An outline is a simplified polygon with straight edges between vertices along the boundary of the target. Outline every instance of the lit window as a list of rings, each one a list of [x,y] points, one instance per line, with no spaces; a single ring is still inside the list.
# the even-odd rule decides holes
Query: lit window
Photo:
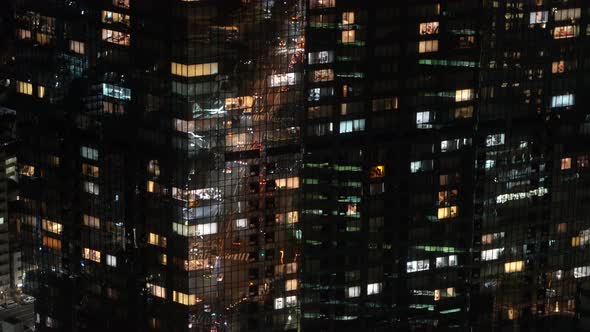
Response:
[[[35,172],[35,166],[23,164],[20,169],[20,175],[30,177],[34,176]]]
[[[385,166],[383,165],[379,165],[371,167],[369,174],[369,177],[372,178],[381,178],[385,176]]]
[[[285,290],[288,291],[294,291],[298,289],[298,280],[296,279],[285,280]]]
[[[313,82],[323,82],[332,81],[334,78],[334,73],[332,69],[320,69],[312,72],[310,76],[310,80]]]
[[[340,134],[347,133],[361,131],[365,131],[365,119],[359,119],[357,120],[341,121],[339,127],[340,125]]]
[[[354,43],[356,40],[356,34],[355,30],[343,30],[341,34],[342,43]]]
[[[555,21],[572,21],[580,18],[581,16],[581,8],[565,8],[561,9],[554,9],[554,17]]]
[[[355,22],[355,13],[353,12],[343,12],[342,15],[342,24],[345,25],[354,24]]]
[[[573,269],[574,278],[581,278],[590,276],[590,266],[580,266],[582,267],[577,267]]]
[[[129,34],[118,31],[106,29],[102,29],[102,40],[111,43],[128,46],[130,43],[130,36]]]
[[[353,298],[358,297],[360,296],[361,288],[360,286],[354,286],[352,287],[348,287],[346,290],[346,298]]]
[[[429,171],[433,170],[433,160],[424,160],[422,161],[414,161],[410,163],[410,167],[411,173],[413,173]]]
[[[379,294],[382,290],[382,283],[372,283],[367,285],[367,295]]]
[[[287,307],[295,307],[297,304],[297,296],[288,296],[285,298],[286,306]]]
[[[248,225],[247,219],[245,218],[240,218],[242,219],[237,219],[235,220],[236,226],[236,228],[241,229],[246,228]]]
[[[472,100],[474,96],[473,90],[471,89],[463,89],[461,90],[456,90],[455,95],[455,102],[459,102]]]
[[[126,88],[115,85],[103,83],[102,86],[103,90],[102,94],[105,96],[123,100],[130,100],[131,98],[131,90],[128,88]]]
[[[90,194],[97,195],[99,195],[100,191],[99,189],[99,185],[96,183],[88,181],[84,181],[83,183],[83,187],[84,191]]]
[[[535,12],[531,12],[529,16],[529,24],[544,24],[548,22],[548,11],[537,11]]]
[[[86,226],[97,229],[100,229],[100,219],[96,217],[85,214],[83,216],[83,224]]]
[[[563,95],[553,96],[551,100],[551,107],[554,108],[561,107],[565,107],[574,105],[575,101],[575,96],[572,94],[566,94],[568,95]]]
[[[559,26],[554,28],[554,39],[560,39],[576,37],[578,35],[579,29],[577,25],[568,25],[566,26]]]
[[[75,53],[83,55],[84,53],[85,55],[85,46],[84,42],[83,42],[71,40],[69,42],[69,50]]]
[[[42,222],[42,226],[43,230],[53,233],[57,234],[61,234],[62,232],[63,227],[62,224],[56,222],[50,221],[52,220],[43,219]]]
[[[436,113],[429,111],[423,111],[421,112],[417,112],[416,115],[416,121],[415,121],[418,128],[430,128],[432,127],[431,123],[434,122],[434,114]]]
[[[152,295],[161,298],[166,298],[166,289],[163,287],[149,283],[148,284],[147,282],[146,287],[150,292]]]
[[[88,248],[83,248],[83,250],[82,254],[85,259],[92,260],[92,261],[100,263],[101,259],[101,252],[97,250],[95,250]]]
[[[568,158],[570,157],[566,158],[562,158],[561,161],[561,170],[566,170],[571,168],[572,164],[572,158]]]
[[[82,172],[83,174],[91,177],[95,177],[95,178],[99,176],[99,168],[96,166],[84,163],[82,165]]]
[[[98,150],[89,147],[83,146],[81,146],[80,151],[82,157],[87,159],[94,160],[98,160]]]
[[[456,206],[450,206],[452,207],[447,207],[439,208],[438,211],[437,215],[438,219],[442,219],[453,218],[458,216],[458,207]]]
[[[406,268],[407,273],[411,273],[416,272],[429,270],[429,260],[419,260],[415,261],[408,261],[407,264],[407,270]]]
[[[457,266],[458,262],[457,261],[457,255],[452,255],[448,256],[438,257],[436,259],[436,268],[440,268],[447,267]]]
[[[61,242],[59,239],[55,239],[47,236],[43,236],[42,239],[42,243],[45,247],[56,250],[60,250],[61,248]]]
[[[311,0],[310,4],[310,8],[313,9],[324,8],[328,8],[335,7],[335,0]]]
[[[552,73],[556,74],[557,73],[564,73],[565,71],[565,61],[563,60],[559,60],[561,61],[554,61],[552,64]]]
[[[166,248],[167,244],[167,240],[166,237],[160,235],[155,233],[149,233],[148,238],[148,243],[154,245]]]
[[[171,74],[173,75],[185,77],[195,77],[213,75],[218,74],[218,62],[211,63],[195,64],[189,65],[172,62],[171,65]]]
[[[23,82],[21,81],[17,81],[17,92],[23,94],[32,95],[33,93],[33,88],[31,83]]]
[[[503,133],[499,133],[501,134],[497,134],[487,135],[486,140],[486,146],[489,147],[493,146],[502,145],[505,143],[505,134]]]
[[[180,292],[173,290],[173,301],[184,305],[194,305],[195,303],[195,295],[191,295]]]
[[[276,87],[296,85],[300,80],[300,73],[287,73],[283,74],[279,74],[271,75],[268,78],[268,85],[271,87]]]
[[[524,266],[524,261],[515,261],[513,262],[508,262],[504,264],[504,269],[505,273],[509,273],[518,272],[522,271],[522,270]]]
[[[494,233],[486,234],[482,235],[482,244],[486,245],[487,244],[492,244],[492,243],[505,237],[505,232],[497,232],[499,233]]]
[[[129,15],[122,14],[114,12],[108,11],[104,11],[103,9],[102,14],[102,22],[107,24],[120,23],[129,26],[130,22],[130,18]]]
[[[439,32],[439,22],[437,21],[433,21],[435,22],[430,22],[420,23],[419,30],[419,34],[422,35],[429,35],[438,34]]]
[[[438,51],[438,40],[429,40],[427,41],[420,41],[418,45],[418,49],[419,53],[425,53],[434,52]]]
[[[282,298],[275,298],[274,304],[274,308],[275,310],[279,310],[284,308],[284,299]]]
[[[112,255],[107,254],[106,257],[106,264],[109,266],[116,267],[117,265],[117,257]]]
[[[41,85],[38,85],[37,88],[37,97],[42,98],[46,97],[45,96],[45,87]]]
[[[312,52],[308,54],[308,62],[310,65],[313,64],[323,64],[332,63],[334,60],[334,52],[332,51],[320,51],[318,52]]]
[[[37,32],[36,35],[36,41],[41,45],[46,45],[50,43],[51,39],[50,35],[49,35],[45,33]]]
[[[30,30],[21,29],[17,29],[17,33],[18,39],[31,39],[31,37],[32,35]]]

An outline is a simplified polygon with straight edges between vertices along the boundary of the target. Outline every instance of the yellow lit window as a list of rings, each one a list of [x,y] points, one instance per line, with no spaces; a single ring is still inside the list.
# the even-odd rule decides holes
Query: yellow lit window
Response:
[[[116,23],[120,23],[128,26],[130,23],[130,19],[129,15],[108,11],[103,10],[102,13],[102,22],[111,24]]]
[[[101,252],[97,250],[95,250],[88,248],[83,248],[83,250],[82,254],[85,259],[92,260],[92,261],[100,263],[101,259]]]
[[[570,157],[566,158],[562,158],[561,161],[561,170],[566,170],[571,168],[572,158],[568,158]]]
[[[504,267],[505,273],[509,273],[518,272],[522,271],[522,270],[524,266],[524,261],[515,261],[513,262],[508,262],[504,264]]]
[[[211,75],[218,74],[218,63],[216,62],[212,63],[196,64],[189,65],[172,62],[171,65],[171,74],[173,75],[185,77],[195,77]]]
[[[31,39],[31,37],[32,35],[30,30],[22,29],[17,29],[17,33],[18,39]]]
[[[176,291],[173,291],[173,301],[184,305],[194,305],[195,303],[195,295],[191,295]]]
[[[342,43],[354,43],[356,40],[356,34],[355,30],[343,30],[341,34]]]
[[[438,51],[438,40],[429,40],[427,41],[420,41],[418,47],[419,54],[420,53],[425,53],[434,52]]]
[[[106,29],[102,29],[102,40],[111,43],[128,46],[130,43],[130,36],[129,34],[118,31]]]
[[[96,217],[85,214],[83,216],[83,224],[86,226],[97,229],[100,229],[100,219]]]
[[[17,92],[23,94],[32,95],[33,93],[33,88],[31,83],[24,82],[20,81],[17,81]]]
[[[84,163],[82,165],[82,173],[85,175],[93,177],[99,177],[99,167],[92,165]]]
[[[44,246],[51,249],[60,250],[61,248],[61,241],[57,239],[52,238],[47,236],[43,236],[42,238],[42,242],[43,246]]]
[[[167,255],[165,254],[160,254],[159,259],[160,264],[165,265],[167,265]]]
[[[468,101],[473,99],[473,96],[474,94],[472,89],[463,89],[461,90],[456,90],[455,95],[455,102]]]
[[[334,73],[332,69],[319,69],[321,70],[316,70],[312,72],[312,74],[310,78],[312,82],[321,82],[332,81],[334,78]]]
[[[84,53],[85,55],[85,46],[84,42],[83,42],[71,40],[69,42],[69,50],[75,53],[83,55]]]
[[[560,39],[576,37],[578,34],[579,29],[577,25],[569,25],[565,26],[561,26],[555,27],[554,32],[554,39]]]
[[[285,290],[288,291],[293,291],[298,289],[298,280],[296,279],[285,280]]]
[[[45,87],[41,85],[38,85],[37,88],[37,96],[40,98],[44,98],[45,96]]]
[[[276,186],[277,188],[290,189],[299,188],[299,177],[289,177],[291,178],[276,179]]]
[[[166,289],[163,287],[149,283],[147,283],[146,286],[149,290],[152,295],[161,298],[166,298]]]
[[[355,13],[353,12],[346,12],[342,13],[342,24],[345,25],[354,24],[355,22]]]
[[[382,165],[372,166],[369,175],[370,178],[380,178],[384,177],[385,168],[386,167]]]
[[[22,165],[20,171],[20,173],[21,175],[30,177],[34,176],[35,172],[35,167],[31,165]]]
[[[148,239],[148,243],[154,245],[159,246],[165,248],[167,245],[167,241],[166,237],[162,236],[158,234],[153,233],[149,233]]]
[[[453,206],[449,207],[439,208],[437,213],[438,219],[443,219],[452,218],[458,216],[458,207],[456,206]]]
[[[250,112],[252,107],[254,103],[254,98],[250,96],[245,96],[241,97],[227,98],[225,100],[225,109],[228,110],[235,110],[244,109],[244,111],[249,112]]]
[[[57,234],[61,234],[62,232],[63,227],[62,224],[56,222],[50,221],[52,220],[43,219],[42,222],[42,226],[43,230]]]
[[[561,61],[554,61],[552,64],[552,73],[556,74],[557,73],[564,73],[565,71],[565,61],[563,60],[559,60]]]
[[[44,45],[46,45],[50,43],[50,37],[48,34],[37,32],[36,35],[36,40],[39,44]]]

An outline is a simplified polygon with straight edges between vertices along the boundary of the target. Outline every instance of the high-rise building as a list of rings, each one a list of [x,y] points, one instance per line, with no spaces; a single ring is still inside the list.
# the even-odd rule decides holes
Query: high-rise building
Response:
[[[14,56],[4,56],[6,79],[14,94],[8,103],[18,114],[20,194],[14,224],[23,243],[24,289],[36,296],[36,325],[43,331],[127,330],[132,331],[320,331],[547,330],[572,327],[585,291],[577,286],[590,276],[590,216],[588,194],[590,118],[586,112],[588,4],[577,0],[425,0],[421,1],[333,0],[168,0],[50,1],[18,0],[14,21]]]

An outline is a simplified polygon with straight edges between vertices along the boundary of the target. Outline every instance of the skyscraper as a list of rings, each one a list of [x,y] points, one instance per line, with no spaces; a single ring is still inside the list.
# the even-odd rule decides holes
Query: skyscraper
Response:
[[[20,195],[14,223],[22,240],[26,290],[36,296],[36,324],[43,331],[285,331],[525,330],[573,326],[579,283],[590,275],[590,214],[587,208],[588,121],[584,94],[588,5],[580,1],[534,0],[470,1],[466,0],[382,1],[326,0],[174,0],[48,1],[20,0],[14,18],[14,57],[4,62],[13,96],[9,103],[18,113]]]

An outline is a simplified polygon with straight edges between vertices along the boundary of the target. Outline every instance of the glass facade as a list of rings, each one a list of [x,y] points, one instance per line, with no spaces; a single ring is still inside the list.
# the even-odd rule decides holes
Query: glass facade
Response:
[[[581,284],[590,274],[590,212],[586,207],[590,123],[585,107],[588,3],[574,0],[432,0],[416,1],[292,0],[175,0],[49,1],[19,0],[14,19],[14,57],[3,65],[12,94],[9,103],[18,116],[20,192],[14,218],[22,242],[25,289],[36,297],[36,324],[43,331],[125,330],[136,331],[381,331],[512,330],[573,328],[581,314]]]

